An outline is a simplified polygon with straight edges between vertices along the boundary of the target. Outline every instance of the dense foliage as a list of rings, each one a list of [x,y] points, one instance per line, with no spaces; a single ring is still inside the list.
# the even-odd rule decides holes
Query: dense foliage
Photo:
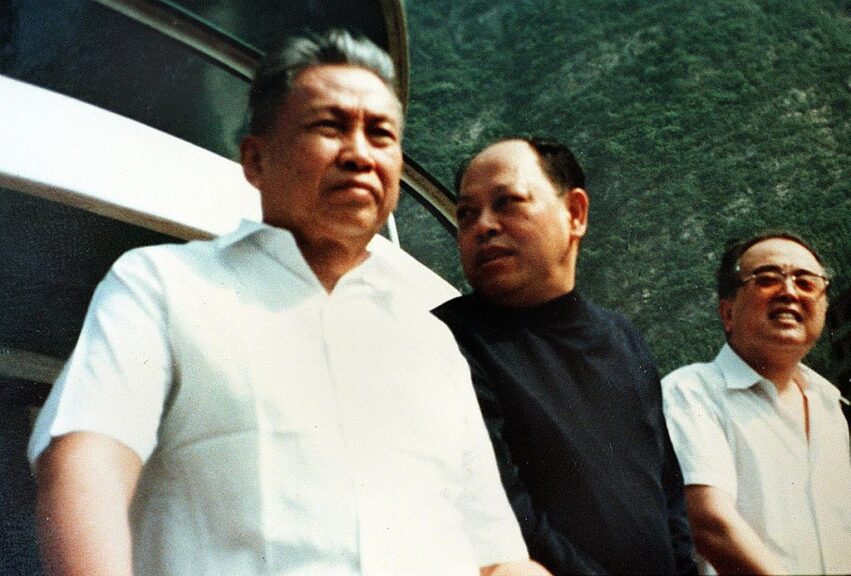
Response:
[[[579,275],[581,289],[596,302],[622,311],[641,327],[657,355],[662,372],[713,356],[723,340],[715,309],[713,273],[725,239],[765,228],[788,227],[813,240],[835,271],[834,288],[847,289],[851,272],[851,121],[851,26],[848,2],[823,0],[657,0],[409,0],[406,4],[411,41],[412,83],[406,150],[448,186],[457,163],[496,136],[520,133],[548,134],[570,144],[587,171],[592,202],[590,231],[583,243]],[[830,376],[834,373],[827,345],[821,344],[808,361]]]

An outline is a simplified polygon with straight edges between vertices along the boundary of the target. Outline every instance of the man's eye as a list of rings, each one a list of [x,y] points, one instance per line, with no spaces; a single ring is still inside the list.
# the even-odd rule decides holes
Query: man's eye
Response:
[[[510,195],[505,195],[497,198],[494,202],[494,209],[505,209],[509,207],[522,201],[521,197]]]
[[[783,281],[783,276],[779,274],[770,272],[762,273],[754,275],[754,282],[757,286],[764,287],[771,287],[777,285]]]
[[[388,127],[382,126],[376,126],[371,129],[370,133],[373,137],[382,139],[386,139],[395,141],[398,137],[397,132],[393,129]]]
[[[468,224],[472,222],[474,218],[474,211],[467,207],[459,207],[456,211],[456,216],[459,226]]]
[[[804,293],[808,293],[815,292],[817,288],[816,279],[809,275],[799,275],[794,278],[795,284],[798,289]]]
[[[338,120],[332,119],[321,119],[312,123],[311,127],[317,130],[322,131],[338,131],[342,128],[342,124]]]

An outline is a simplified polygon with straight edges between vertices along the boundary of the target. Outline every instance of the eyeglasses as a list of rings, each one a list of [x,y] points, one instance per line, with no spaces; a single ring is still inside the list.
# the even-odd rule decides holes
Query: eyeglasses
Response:
[[[752,282],[758,292],[766,296],[771,296],[779,292],[785,284],[787,278],[791,278],[796,292],[802,297],[814,299],[820,296],[827,288],[830,282],[827,276],[804,270],[785,271],[776,267],[762,267],[756,269],[748,275],[739,280],[739,286]]]

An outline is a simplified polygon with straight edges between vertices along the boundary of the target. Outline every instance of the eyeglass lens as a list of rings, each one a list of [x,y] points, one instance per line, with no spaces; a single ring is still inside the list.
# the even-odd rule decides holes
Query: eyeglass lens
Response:
[[[823,278],[815,274],[804,272],[786,273],[778,271],[766,271],[753,274],[754,285],[765,292],[774,292],[780,289],[785,282],[787,277],[791,277],[796,290],[800,295],[813,297],[818,295],[826,288],[826,284]]]

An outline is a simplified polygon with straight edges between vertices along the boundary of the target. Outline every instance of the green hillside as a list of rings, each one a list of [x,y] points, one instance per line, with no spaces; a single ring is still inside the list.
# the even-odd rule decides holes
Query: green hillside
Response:
[[[672,0],[651,2],[604,0],[409,0],[406,4],[411,42],[412,88],[406,144],[409,153],[449,186],[457,162],[497,135],[531,133],[553,136],[572,145],[588,175],[592,219],[580,260],[580,287],[595,302],[623,311],[641,327],[657,355],[663,373],[685,363],[712,358],[723,339],[715,311],[713,275],[724,239],[767,227],[788,227],[813,240],[835,271],[834,288],[847,288],[851,271],[851,114],[851,9],[848,2],[808,0]],[[829,376],[834,373],[825,341],[808,361]]]

